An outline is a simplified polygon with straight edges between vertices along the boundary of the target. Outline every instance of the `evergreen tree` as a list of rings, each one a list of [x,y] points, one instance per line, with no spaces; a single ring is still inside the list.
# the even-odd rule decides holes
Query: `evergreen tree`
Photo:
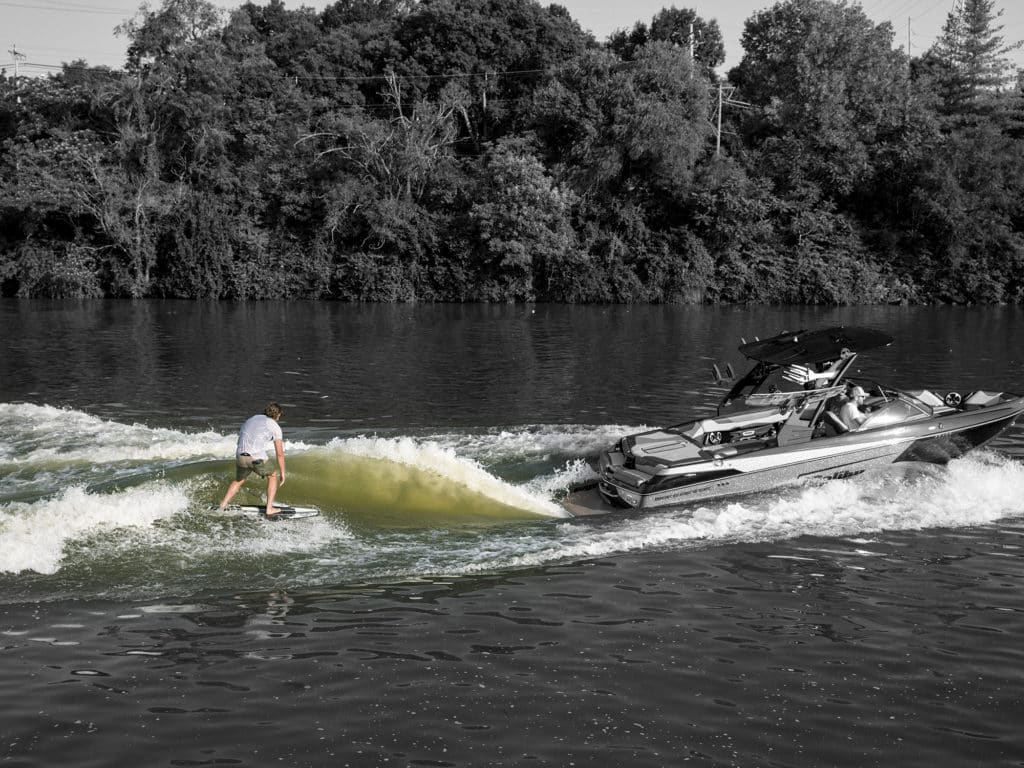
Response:
[[[1006,44],[1001,34],[1004,27],[997,23],[1003,11],[995,11],[995,0],[962,0],[948,16],[940,37],[925,56],[926,69],[940,98],[942,110],[947,114],[964,114],[990,112],[995,105],[995,98],[1013,85],[1016,74],[1015,69],[1007,54],[1021,47],[1021,42]]]

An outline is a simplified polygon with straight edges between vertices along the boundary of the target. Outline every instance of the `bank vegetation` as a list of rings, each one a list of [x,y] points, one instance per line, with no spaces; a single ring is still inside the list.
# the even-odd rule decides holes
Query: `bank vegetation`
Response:
[[[78,60],[41,79],[0,75],[0,295],[30,297],[310,298],[355,301],[458,301],[858,303],[1021,303],[1024,296],[1024,98],[993,0],[964,0],[929,50],[910,59],[897,45],[890,24],[873,22],[860,6],[829,0],[784,0],[747,19],[739,64],[723,75],[725,47],[716,21],[674,7],[598,42],[559,6],[520,0],[342,0],[320,11],[248,2],[227,15],[205,0],[165,0],[157,10],[146,7],[120,28],[128,47],[124,70],[98,69]]]

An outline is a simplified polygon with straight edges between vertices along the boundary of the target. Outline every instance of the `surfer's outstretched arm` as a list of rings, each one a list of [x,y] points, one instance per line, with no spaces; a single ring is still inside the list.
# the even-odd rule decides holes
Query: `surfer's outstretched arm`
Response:
[[[285,459],[282,440],[275,440],[274,444],[277,462],[279,470],[278,475],[279,475],[280,485],[284,485],[286,477]]]

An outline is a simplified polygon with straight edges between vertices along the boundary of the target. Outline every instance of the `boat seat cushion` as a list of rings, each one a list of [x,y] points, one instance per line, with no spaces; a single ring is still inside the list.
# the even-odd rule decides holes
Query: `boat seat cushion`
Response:
[[[823,415],[823,420],[827,426],[834,430],[836,434],[842,434],[850,431],[846,425],[838,415],[831,411],[825,411]]]

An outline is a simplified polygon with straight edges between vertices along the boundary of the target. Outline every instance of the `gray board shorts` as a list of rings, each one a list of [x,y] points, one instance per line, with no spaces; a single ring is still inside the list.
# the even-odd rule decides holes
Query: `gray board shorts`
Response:
[[[254,473],[262,478],[266,478],[277,473],[277,467],[276,460],[272,458],[263,459],[255,458],[247,454],[240,454],[236,456],[236,480],[240,481],[246,479],[250,474]]]

